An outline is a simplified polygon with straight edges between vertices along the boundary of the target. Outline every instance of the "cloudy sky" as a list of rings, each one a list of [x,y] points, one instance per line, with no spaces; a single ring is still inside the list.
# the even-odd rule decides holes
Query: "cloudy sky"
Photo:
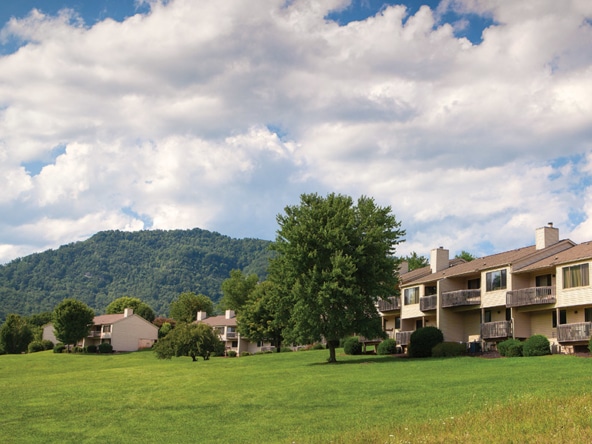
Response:
[[[553,221],[562,236],[579,242],[592,239],[592,34],[592,3],[588,0],[460,0],[389,2],[370,0],[149,0],[20,0],[0,4],[0,263],[37,251],[88,238],[97,231],[190,228],[199,227],[235,237],[275,238],[277,215],[307,192],[373,196],[379,205],[390,206],[407,231],[406,241],[398,252],[426,254],[437,246],[482,255],[534,244],[534,229]]]

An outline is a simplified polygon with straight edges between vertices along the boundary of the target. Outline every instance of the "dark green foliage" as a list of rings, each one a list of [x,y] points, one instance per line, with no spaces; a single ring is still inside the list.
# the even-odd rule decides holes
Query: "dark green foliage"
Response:
[[[344,341],[344,353],[350,355],[360,355],[362,352],[363,347],[357,336],[352,337],[348,338]]]
[[[511,338],[501,342],[497,344],[497,349],[501,356],[507,356],[509,348],[514,345],[521,346],[521,343],[522,344],[520,340]]]
[[[240,356],[243,357],[250,356],[251,354],[250,352],[244,351],[246,352],[241,352]]]
[[[237,352],[233,350],[229,350],[228,352],[227,350],[227,357],[235,357],[237,356]]]
[[[43,351],[46,349],[41,341],[32,341],[28,346],[28,353],[33,353]]]
[[[244,274],[239,270],[231,270],[229,278],[224,280],[221,287],[223,293],[223,297],[220,301],[220,307],[222,310],[231,309],[240,312],[242,307],[248,300],[250,295],[256,287],[259,281],[259,276],[255,274],[248,275]]]
[[[159,339],[165,337],[173,328],[171,324],[167,322],[166,322],[164,323],[163,323],[158,332],[158,337]]]
[[[428,258],[423,256],[419,256],[416,252],[412,252],[411,254],[401,258],[401,260],[407,262],[408,266],[408,270],[410,271],[418,269],[429,266],[429,262]]]
[[[193,323],[189,324],[185,323],[181,323],[176,326],[167,336],[161,339],[154,345],[153,349],[158,359],[169,359],[174,356],[190,356],[193,361],[197,361],[197,357],[200,356],[207,361],[212,353],[218,354],[223,351],[223,345],[212,327],[202,323],[197,324]]]
[[[152,322],[155,318],[155,313],[149,305],[143,302],[139,298],[124,296],[113,301],[107,306],[106,311],[107,314],[111,314],[124,313],[126,308],[131,308],[135,314],[150,322]]]
[[[150,230],[135,232],[109,231],[97,233],[89,239],[18,259],[0,267],[0,323],[12,312],[27,315],[42,311],[51,311],[62,299],[75,297],[88,305],[99,313],[103,312],[111,301],[123,295],[131,294],[148,304],[157,314],[164,315],[168,312],[170,302],[180,294],[186,291],[205,294],[217,302],[222,295],[221,285],[232,269],[239,269],[248,274],[256,273],[262,280],[266,276],[268,260],[272,255],[268,248],[271,242],[257,239],[233,239],[204,229],[162,231]]]
[[[404,233],[389,207],[380,207],[370,198],[362,196],[356,202],[350,197],[332,193],[325,197],[314,194],[303,194],[299,205],[286,207],[283,214],[277,216],[279,227],[272,249],[279,255],[270,262],[269,279],[278,289],[282,306],[289,315],[282,333],[285,339],[292,343],[309,343],[326,339],[330,362],[336,362],[336,349],[341,337],[356,334],[372,337],[382,334],[382,326],[375,305],[378,299],[390,296],[397,283],[395,249]]]
[[[591,338],[588,345],[588,349],[591,354],[592,352],[592,338]]]
[[[280,352],[293,352],[293,349],[290,347],[286,347],[284,346],[277,350]]]
[[[99,353],[104,354],[108,354],[113,352],[113,347],[110,343],[104,342],[98,345],[98,349]]]
[[[53,351],[55,353],[62,353],[65,349],[65,345],[62,343],[58,343],[54,346]]]
[[[377,348],[377,354],[380,355],[386,355],[395,354],[396,352],[396,341],[392,339],[386,339],[379,344]]]
[[[95,345],[90,345],[86,347],[86,352],[91,354],[96,353],[97,353],[98,349],[99,348]]]
[[[205,311],[209,317],[214,313],[214,304],[210,298],[202,294],[197,295],[192,292],[185,292],[180,294],[178,298],[170,304],[170,316],[176,321],[189,323],[196,320],[197,311]]]
[[[454,342],[443,342],[433,347],[432,352],[432,357],[455,357],[462,356],[467,354],[466,346],[464,343]]]
[[[45,339],[46,340],[42,340],[41,342],[44,348],[44,350],[52,350],[54,347],[54,345],[52,341]]]
[[[25,319],[17,314],[10,314],[6,320],[0,328],[0,344],[4,352],[8,354],[17,354],[27,351],[28,344],[33,340],[33,334]]]
[[[72,352],[75,353],[81,353],[85,352],[84,348],[79,346],[76,346],[72,348]]]
[[[316,343],[310,348],[313,350],[321,350],[325,349],[324,345],[321,343]]]
[[[432,349],[444,340],[442,331],[437,328],[432,326],[427,327],[419,328],[411,334],[409,348],[408,352],[409,356],[418,358],[429,357],[432,355]]]
[[[56,307],[53,313],[53,325],[56,338],[66,344],[70,344],[74,345],[88,335],[89,330],[92,325],[94,317],[94,311],[82,302],[74,299],[65,299]]]
[[[506,357],[519,357],[523,356],[523,348],[524,344],[523,342],[519,342],[517,343],[513,343],[508,346],[506,354]]]
[[[551,354],[550,347],[550,343],[547,337],[543,335],[533,335],[524,342],[522,352],[523,356],[527,357],[534,356],[542,356]]]

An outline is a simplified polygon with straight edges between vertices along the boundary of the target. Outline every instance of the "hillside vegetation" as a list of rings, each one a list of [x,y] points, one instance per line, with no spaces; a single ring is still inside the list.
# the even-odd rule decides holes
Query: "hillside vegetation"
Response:
[[[254,273],[264,278],[271,253],[268,249],[270,242],[256,239],[236,239],[206,230],[193,229],[187,230],[125,232],[119,231],[99,232],[87,240],[66,245],[54,250],[50,250],[20,258],[0,267],[0,323],[10,313],[28,315],[52,309],[64,298],[71,297],[81,300],[101,314],[112,300],[122,296],[138,297],[148,304],[160,315],[166,314],[171,301],[183,292],[190,291],[207,295],[215,302],[221,297],[221,282],[227,278],[232,269],[239,269],[248,274]]]

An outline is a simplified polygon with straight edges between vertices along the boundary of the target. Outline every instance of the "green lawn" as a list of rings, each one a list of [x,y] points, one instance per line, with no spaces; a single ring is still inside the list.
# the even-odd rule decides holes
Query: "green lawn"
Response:
[[[592,434],[592,359],[571,356],[501,359],[466,358],[417,360],[387,357],[338,355],[339,364],[325,364],[329,351],[309,351],[233,358],[217,358],[192,364],[191,358],[175,358],[169,361],[158,361],[151,351],[108,356],[55,354],[51,352],[14,356],[0,356],[0,393],[2,397],[2,413],[0,417],[0,443],[20,442],[125,443],[136,442],[201,443],[216,442],[243,443],[368,442],[372,443],[507,442],[587,442]]]

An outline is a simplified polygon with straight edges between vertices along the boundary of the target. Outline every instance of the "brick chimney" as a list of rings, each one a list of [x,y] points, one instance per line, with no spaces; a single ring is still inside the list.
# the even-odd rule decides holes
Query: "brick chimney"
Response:
[[[434,273],[445,269],[449,267],[449,250],[445,249],[440,246],[439,248],[431,250],[430,258],[430,262],[431,272]]]
[[[537,228],[535,232],[535,236],[536,250],[540,250],[559,242],[559,230],[553,227],[553,223],[549,222],[546,226]]]

